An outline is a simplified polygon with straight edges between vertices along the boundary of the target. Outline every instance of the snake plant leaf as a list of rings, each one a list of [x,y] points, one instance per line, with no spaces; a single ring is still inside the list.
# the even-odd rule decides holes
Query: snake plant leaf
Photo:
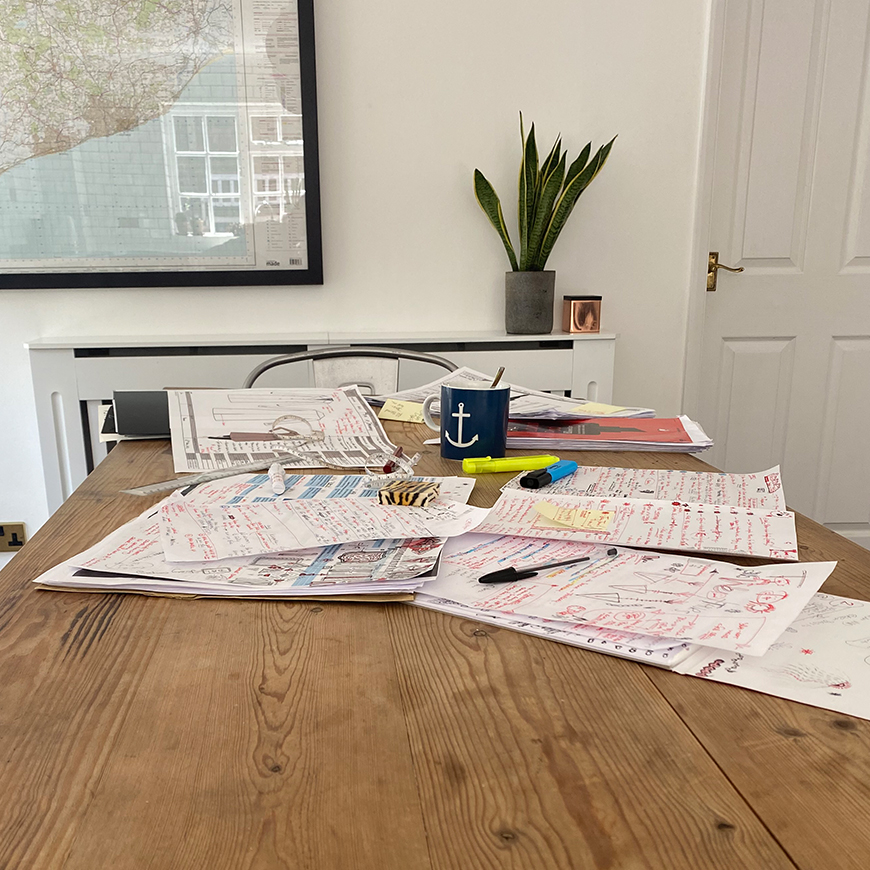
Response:
[[[581,152],[577,159],[573,162],[569,168],[565,178],[565,186],[569,185],[574,178],[585,168],[588,162],[591,151],[592,144],[590,141]]]
[[[559,135],[549,153],[541,165],[536,181],[534,206],[529,218],[528,232],[530,240],[532,231],[538,219],[542,193],[546,182],[561,159],[561,135]],[[529,240],[525,248],[521,249],[520,268],[524,270],[523,262],[532,263],[534,256],[534,251],[537,245]],[[549,220],[549,214],[547,214],[544,221]],[[552,204],[547,207],[552,209]]]
[[[588,186],[602,168],[609,155],[616,136],[610,142],[600,148],[589,162],[587,166],[569,182],[566,181],[565,187],[554,208],[553,213],[541,244],[540,250],[536,258],[533,269],[542,270],[556,241],[579,197]]]
[[[523,207],[526,185],[525,169],[526,153],[526,138],[524,128],[523,113],[519,112],[521,144],[522,149],[518,180],[518,214],[517,218],[518,222],[520,238],[520,243],[522,242],[523,228],[523,221],[525,217],[525,211]]]
[[[542,181],[542,185],[558,164],[561,157],[561,136],[559,136],[553,146],[547,157],[541,165],[540,174]]]
[[[606,145],[599,149],[599,153],[604,152],[588,183],[591,183],[603,167],[608,157],[617,136],[614,136]]]
[[[559,136],[538,171],[535,186],[535,195],[534,204],[529,226],[529,234],[537,218],[544,185],[546,181],[558,163],[561,155],[561,136]],[[521,263],[523,258],[521,251]]]
[[[572,190],[571,197],[571,209],[579,197],[591,183],[603,167],[609,155],[616,136],[611,141],[601,147],[585,168],[568,183],[567,178],[563,194],[567,193],[569,186]]]
[[[494,189],[478,169],[474,171],[475,194],[478,202],[501,238],[514,271],[542,271],[552,249],[579,197],[600,171],[608,157],[616,137],[599,149],[591,160],[592,142],[588,143],[566,171],[567,153],[562,151],[561,134],[540,166],[533,123],[526,137],[522,112],[519,114],[522,151],[518,187],[519,263],[505,224],[500,201]]]
[[[534,124],[532,124],[528,136],[523,143],[523,155],[520,168],[518,190],[518,219],[520,238],[520,251],[527,249],[529,230],[534,219],[535,207],[535,202],[538,195],[538,181],[539,169]],[[521,114],[520,118],[521,136],[523,128]]]
[[[504,220],[500,201],[493,187],[478,169],[474,169],[474,187],[476,199],[501,238],[509,259],[513,271],[518,271],[518,265],[515,253]]]
[[[520,270],[535,271],[539,252],[544,233],[551,218],[556,200],[560,193],[565,175],[566,154],[561,154],[559,161],[549,174],[542,181],[540,199],[537,210],[534,223],[529,234],[528,248],[521,250]]]

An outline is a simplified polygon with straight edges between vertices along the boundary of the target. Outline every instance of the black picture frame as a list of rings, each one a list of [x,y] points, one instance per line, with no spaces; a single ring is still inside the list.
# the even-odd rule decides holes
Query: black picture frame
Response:
[[[323,275],[315,45],[314,0],[287,0],[297,6],[299,66],[302,108],[304,181],[305,185],[307,269],[250,269],[168,270],[126,269],[122,271],[79,271],[42,273],[29,271],[9,272],[0,271],[0,289],[63,289],[248,286],[323,285]]]

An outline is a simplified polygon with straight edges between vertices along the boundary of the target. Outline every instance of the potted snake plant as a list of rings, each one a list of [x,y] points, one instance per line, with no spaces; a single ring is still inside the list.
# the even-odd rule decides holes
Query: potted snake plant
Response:
[[[576,159],[567,167],[567,152],[562,152],[560,135],[543,162],[539,163],[533,123],[526,138],[520,113],[520,127],[522,150],[518,188],[519,258],[516,253],[505,223],[499,198],[491,184],[478,169],[474,169],[474,189],[477,200],[501,239],[512,268],[505,276],[505,320],[507,334],[541,334],[551,332],[553,325],[553,306],[555,290],[555,272],[544,269],[554,245],[578,199],[604,166],[616,137],[592,154],[592,143],[587,144]]]

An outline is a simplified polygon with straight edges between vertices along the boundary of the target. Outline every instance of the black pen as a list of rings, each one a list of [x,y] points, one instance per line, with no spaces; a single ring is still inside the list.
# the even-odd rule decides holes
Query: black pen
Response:
[[[499,583],[530,578],[541,572],[549,569],[588,561],[590,557],[585,556],[567,560],[535,566],[519,570],[514,567],[510,567],[486,574],[479,578],[480,583]],[[607,550],[607,556],[613,557],[619,554],[615,547]]]

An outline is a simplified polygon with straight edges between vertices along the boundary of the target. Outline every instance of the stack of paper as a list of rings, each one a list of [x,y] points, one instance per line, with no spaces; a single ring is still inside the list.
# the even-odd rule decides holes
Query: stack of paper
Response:
[[[449,540],[436,579],[426,584],[417,597],[417,604],[445,610],[461,604],[467,614],[494,614],[500,618],[528,623],[523,630],[541,634],[539,620],[547,620],[543,625],[576,636],[578,645],[596,648],[588,639],[606,640],[620,642],[622,655],[670,666],[683,657],[677,655],[679,644],[712,646],[753,656],[763,655],[801,611],[834,568],[836,563],[808,563],[746,567],[684,555],[660,554],[600,545],[476,533]],[[587,556],[588,561],[548,569],[531,578],[504,584],[479,583],[480,576],[502,566],[528,567],[562,561]],[[669,650],[666,663],[654,653]],[[629,632],[614,639],[606,632]]]
[[[541,494],[539,490],[504,490],[480,528],[481,532],[534,538],[614,544],[641,548],[737,555],[792,561],[798,560],[797,542],[794,513],[780,510],[753,510],[716,504],[670,501],[662,499],[594,498],[578,496]]]
[[[837,563],[808,563],[747,568],[718,562],[615,548],[615,556],[602,547],[470,534],[449,542],[436,577],[417,594],[414,604],[572,645],[659,666],[679,673],[739,686],[870,720],[870,604],[817,592]],[[585,554],[590,561],[548,570],[535,577],[495,587],[480,583],[477,578],[497,565],[530,566]]]
[[[779,466],[758,473],[738,474],[582,466],[573,474],[533,493],[519,486],[520,473],[502,488],[508,494],[478,531],[494,527],[517,537],[499,537],[475,550],[476,557],[488,559],[489,568],[507,565],[539,564],[594,552],[595,535],[585,544],[571,542],[575,537],[584,538],[581,530],[557,529],[567,541],[559,541],[547,530],[533,529],[538,522],[548,522],[534,507],[540,502],[549,503],[552,497],[622,499],[624,508],[630,499],[645,499],[644,505],[660,504],[640,517],[655,535],[676,547],[676,542],[668,540],[668,532],[674,533],[678,527],[672,526],[668,507],[684,507],[691,503],[732,506],[741,512],[740,523],[747,524],[751,518],[742,512],[786,511]],[[571,613],[587,621],[568,623],[531,615],[527,607],[511,613],[479,609],[476,605],[484,589],[469,580],[474,571],[466,571],[464,586],[445,580],[457,559],[449,556],[436,583],[426,584],[415,603],[564,642],[671,668],[697,647],[671,637],[659,638],[626,631],[628,624],[620,621],[609,626],[593,625],[579,609]],[[591,590],[589,599],[617,601],[647,608],[661,606],[662,596],[649,596],[651,585],[636,583],[634,577],[628,587],[616,582],[602,590]],[[641,558],[654,575],[654,564],[664,565],[665,576],[674,574],[681,565],[715,565],[711,562],[689,561],[645,554]],[[582,575],[603,569],[609,562],[593,565],[591,560],[574,568]],[[589,512],[584,515],[588,525],[602,525],[606,520],[599,514]],[[567,577],[567,568],[546,573],[547,581]],[[606,573],[619,579],[625,566],[613,565]],[[527,580],[517,584],[516,595],[528,595]],[[456,588],[465,589],[466,597],[456,594]],[[697,575],[690,583],[700,585]],[[726,571],[738,570],[728,565]]]
[[[700,648],[685,642],[642,635],[617,629],[594,626],[587,623],[558,621],[523,615],[510,615],[502,612],[485,610],[422,591],[416,595],[412,603],[419,606],[486,623],[499,627],[614,656],[635,660],[665,668],[672,669]],[[427,589],[436,590],[443,585],[437,582],[427,584]]]
[[[97,544],[36,580],[42,586],[187,595],[242,597],[287,597],[319,595],[377,595],[414,592],[433,571],[446,537],[474,528],[487,511],[465,505],[474,481],[457,478],[427,478],[441,483],[441,496],[425,509],[377,505],[376,492],[368,488],[364,477],[348,475],[293,476],[287,480],[288,489],[281,497],[272,494],[267,474],[236,476],[200,486],[184,497],[177,491]]]
[[[631,574],[632,563],[604,557],[613,542],[640,538],[673,550],[688,538],[692,549],[714,548],[714,541],[704,542],[703,523],[717,509],[727,511],[731,536],[716,549],[733,552],[755,539],[755,517],[786,512],[779,466],[758,473],[738,474],[582,466],[573,474],[537,491],[523,490],[519,484],[522,473],[503,486],[504,495],[478,530],[502,533],[497,537],[465,536],[474,543],[473,557],[448,555],[437,580],[424,586],[415,603],[564,642],[671,668],[697,648],[684,638],[651,636],[659,632],[646,624],[628,622],[639,617],[622,610],[607,625],[593,624],[588,615],[588,602],[604,602],[649,610],[682,606],[686,597],[662,591],[661,581],[677,574],[692,576],[680,593],[694,586],[696,599],[700,595],[705,572],[710,579],[719,572],[718,563],[638,552],[643,574]],[[569,605],[561,615],[535,613],[524,604],[535,592],[528,580],[505,586],[495,599],[471,576],[506,565],[519,567],[569,558],[589,553],[590,562],[545,573],[539,583],[547,584],[581,576],[597,582],[603,576],[607,584],[583,591],[586,606]],[[592,508],[576,510],[580,500],[612,503],[624,513],[612,528],[610,513]],[[575,527],[553,522],[545,505],[554,505],[560,497],[574,509],[561,512],[558,519],[581,518]],[[703,607],[696,600],[692,606],[699,615],[724,609],[725,600],[713,594]],[[522,602],[506,611],[482,609],[481,601],[514,601]],[[709,512],[686,511],[689,506],[707,505]],[[741,570],[723,565],[724,576]],[[750,606],[764,610],[767,600]],[[458,575],[464,575],[465,585],[455,582]],[[650,635],[639,634],[640,629],[652,631]],[[640,501],[640,511],[630,509]],[[624,556],[629,550],[615,549]]]
[[[807,563],[745,567],[688,556],[652,553],[599,543],[481,534],[484,524],[471,534],[449,541],[436,576],[417,593],[415,604],[592,650],[632,659],[703,679],[723,682],[870,720],[870,603],[817,592],[837,563]],[[639,496],[649,498],[642,520],[661,529],[677,526],[663,505],[679,508],[702,502],[728,509],[730,522],[742,528],[750,551],[775,550],[776,536],[758,541],[773,528],[750,529],[752,518],[784,511],[785,503],[778,466],[763,472],[743,474],[581,467],[577,473],[547,488],[547,498],[603,497],[629,504]],[[588,561],[547,569],[533,577],[502,585],[480,584],[478,577],[502,567],[529,568],[586,555]],[[522,495],[516,478],[504,486],[506,500],[488,521],[521,526],[524,509],[509,499]],[[707,550],[699,540],[707,535],[702,529],[694,548]],[[587,521],[601,523],[601,518],[589,513]]]
[[[580,420],[592,417],[604,416],[638,418],[655,416],[654,409],[626,407],[588,401],[584,398],[560,396],[511,384],[509,418],[519,420],[535,419],[544,420]],[[382,396],[368,398],[374,404],[382,404],[388,399],[421,404],[428,395],[440,395],[441,384],[478,386],[491,383],[495,377],[463,366],[455,371],[420,387]],[[432,405],[432,413],[437,415],[439,411],[439,401]]]
[[[285,467],[304,468],[328,467],[361,468],[368,465],[373,454],[394,452],[395,447],[386,435],[379,420],[356,387],[336,389],[168,390],[169,416],[173,456],[176,472],[209,471],[247,464],[290,453],[300,457],[294,461],[281,460]]]
[[[610,417],[595,417],[578,423],[526,422],[511,421],[506,445],[512,449],[531,449],[539,452],[557,450],[622,450],[696,453],[711,447],[713,443],[697,423],[682,415],[676,418],[653,418],[621,420]]]

